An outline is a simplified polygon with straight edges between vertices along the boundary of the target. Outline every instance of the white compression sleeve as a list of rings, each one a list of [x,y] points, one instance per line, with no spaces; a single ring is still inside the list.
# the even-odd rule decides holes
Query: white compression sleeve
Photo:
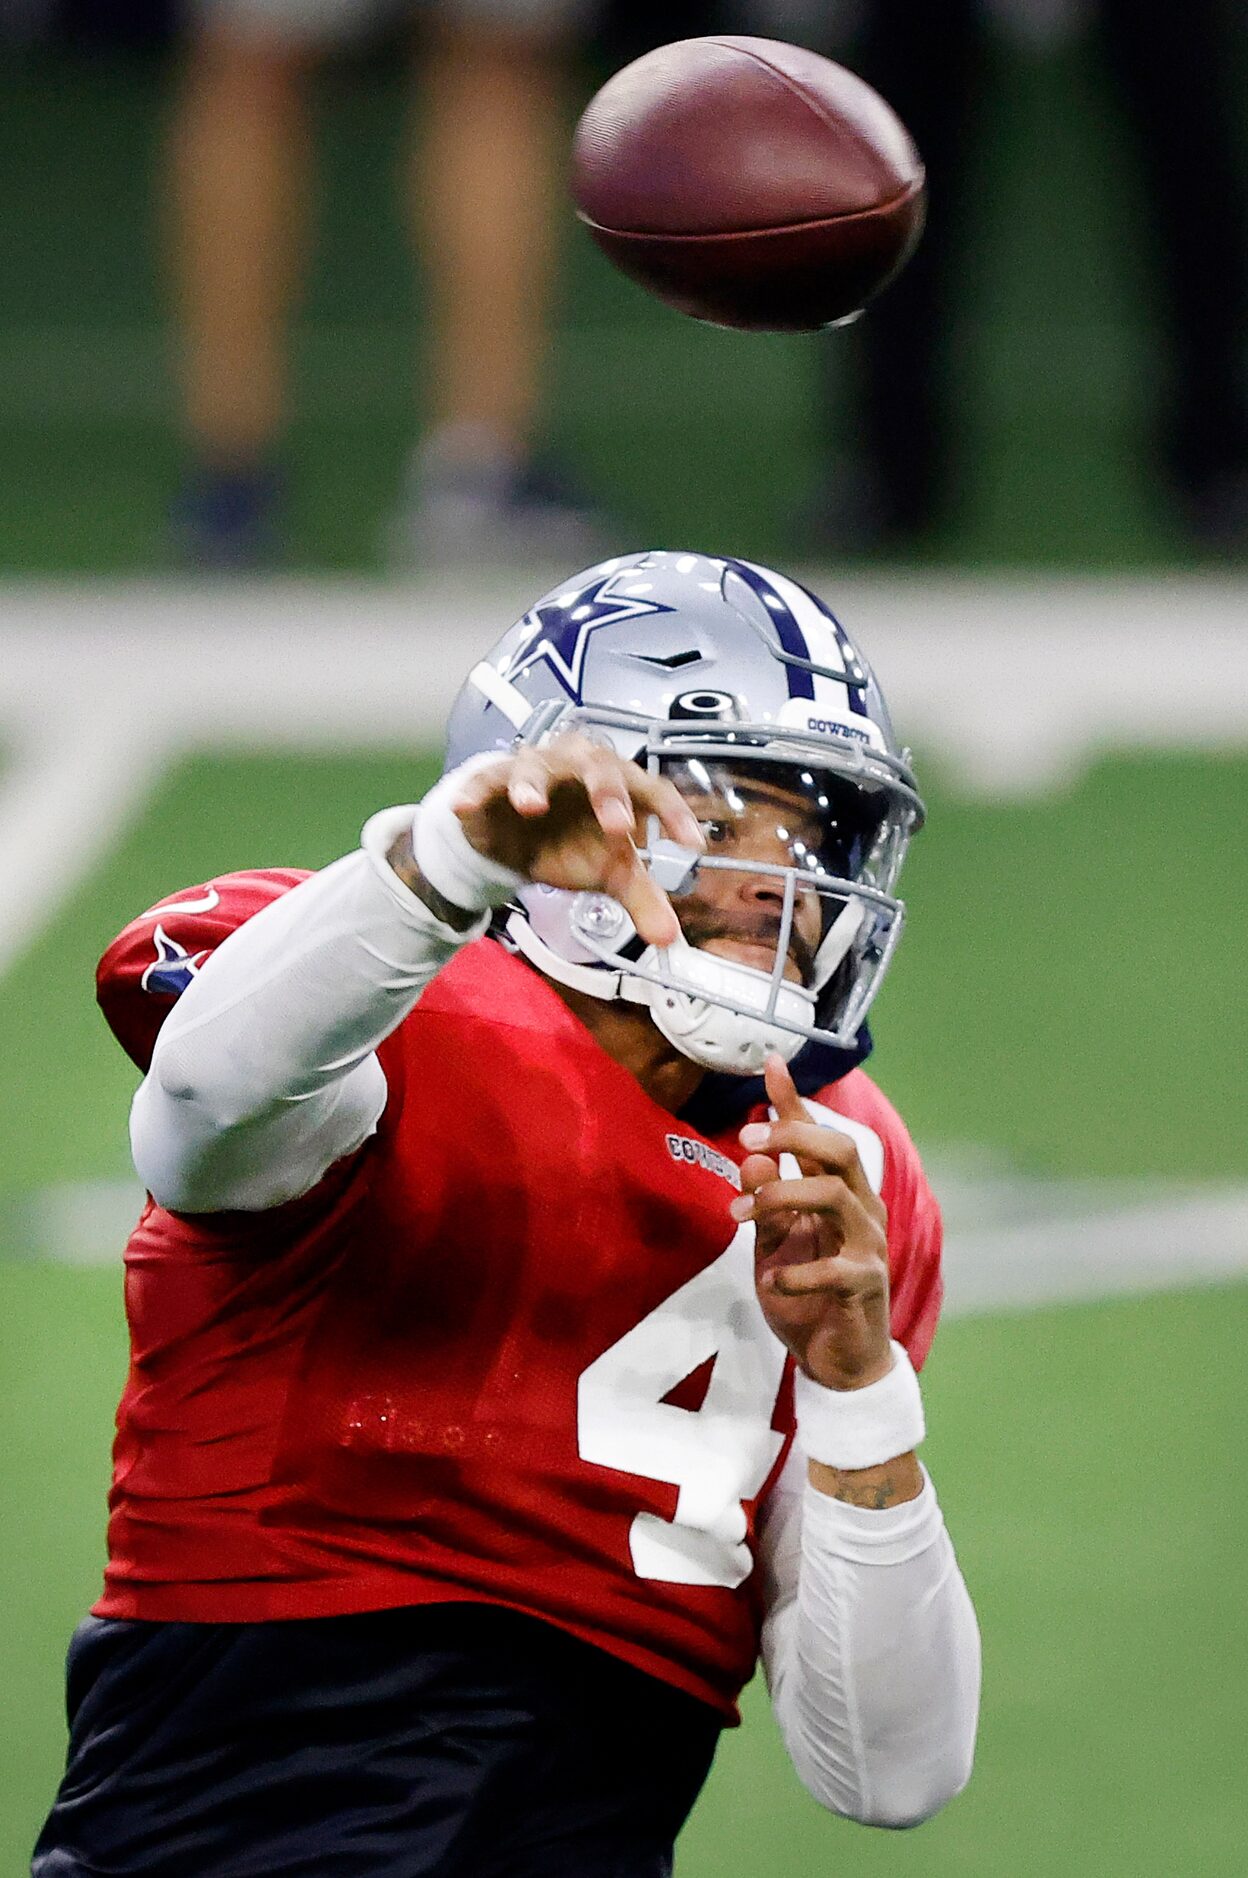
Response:
[[[375,1048],[411,1010],[424,988],[461,945],[484,931],[489,915],[461,934],[439,921],[392,871],[385,857],[391,843],[412,824],[411,806],[376,815],[365,828],[362,848],[308,879],[258,913],[224,941],[179,999],[163,1025],[148,1076],[137,1093],[130,1118],[135,1168],[157,1202],[180,1211],[262,1210],[308,1192],[333,1162],[358,1147],[375,1129],[388,1093]]]
[[[980,1648],[976,1618],[929,1478],[917,1500],[879,1512],[834,1500],[806,1482],[806,1458],[795,1449],[770,1499],[761,1544],[767,1603],[762,1652],[773,1707],[791,1759],[807,1790],[826,1808],[865,1824],[904,1828],[926,1820],[964,1787],[971,1773],[979,1706]]]

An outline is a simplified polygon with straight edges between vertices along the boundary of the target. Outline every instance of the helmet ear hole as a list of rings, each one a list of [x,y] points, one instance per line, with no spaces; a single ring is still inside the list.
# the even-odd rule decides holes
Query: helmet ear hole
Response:
[[[601,964],[602,953],[586,941],[594,940],[612,947],[632,935],[633,927],[622,906],[605,894],[579,893],[538,884],[521,887],[517,897],[529,926],[543,946],[556,956],[576,966]]]
[[[617,900],[602,892],[578,892],[571,896],[567,913],[568,927],[573,936],[583,944],[616,950],[634,934],[634,928],[626,910]],[[591,957],[599,956],[591,951]]]

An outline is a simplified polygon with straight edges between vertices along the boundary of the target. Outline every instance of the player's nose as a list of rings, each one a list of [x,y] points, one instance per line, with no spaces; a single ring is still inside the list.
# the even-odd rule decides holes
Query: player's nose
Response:
[[[783,876],[751,873],[742,875],[738,882],[738,897],[747,904],[758,906],[774,905],[777,909],[783,906],[784,894]]]
[[[749,908],[757,914],[761,910],[769,916],[780,916],[783,911],[785,892],[784,875],[750,873],[740,876],[735,888],[735,905]],[[816,931],[818,922],[817,898],[808,887],[798,886],[794,902],[794,920],[796,929],[810,937],[810,927],[813,921]]]

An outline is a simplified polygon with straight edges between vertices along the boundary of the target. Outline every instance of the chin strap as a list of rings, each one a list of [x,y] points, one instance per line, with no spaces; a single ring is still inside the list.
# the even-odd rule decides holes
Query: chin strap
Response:
[[[639,962],[639,969],[666,970],[676,982],[672,984],[643,979],[650,996],[646,998],[655,1027],[684,1054],[704,1068],[745,1076],[759,1074],[768,1055],[775,1053],[788,1063],[802,1047],[807,1038],[763,1015],[771,994],[771,975],[689,945],[683,935],[661,954],[651,947]],[[784,982],[775,997],[777,1014],[806,1027],[815,1023],[815,996],[803,987]],[[704,993],[731,1000],[733,1008],[710,1000]]]
[[[813,989],[816,995],[826,986],[852,946],[866,919],[866,909],[860,901],[850,899],[846,903],[829,928],[817,951],[813,981]]]
[[[683,936],[662,951],[650,946],[634,968],[578,964],[564,958],[538,937],[524,914],[511,912],[504,928],[518,951],[539,970],[556,981],[605,1002],[620,1000],[647,1008],[656,1027],[680,1052],[703,1068],[743,1076],[758,1075],[769,1053],[778,1053],[787,1063],[805,1045],[806,1037],[777,1025],[758,1014],[709,1002],[701,990],[762,1006],[770,990],[768,975],[691,947]],[[779,1008],[793,1020],[808,1024],[814,1022],[815,996],[803,988],[785,983],[779,992]],[[658,977],[661,959],[678,982],[666,985]]]
[[[537,935],[527,917],[513,910],[506,920],[505,931],[518,952],[541,972],[570,988],[606,1002],[630,996],[622,984],[623,972],[598,964],[588,965],[575,963],[560,956]]]

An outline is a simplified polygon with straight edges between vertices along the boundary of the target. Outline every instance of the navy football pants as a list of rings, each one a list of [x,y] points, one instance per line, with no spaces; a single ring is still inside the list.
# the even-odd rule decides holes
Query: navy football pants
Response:
[[[675,1839],[709,1770],[722,1719],[709,1707],[541,1622],[491,1606],[452,1604],[321,1619],[230,1625],[160,1624],[89,1619],[75,1633],[68,1660],[69,1749],[66,1773],[33,1857],[32,1878],[668,1878]]]

